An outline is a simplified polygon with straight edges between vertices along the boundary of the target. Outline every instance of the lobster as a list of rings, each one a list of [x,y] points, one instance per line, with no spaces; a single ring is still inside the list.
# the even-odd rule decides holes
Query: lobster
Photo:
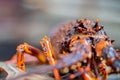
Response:
[[[51,64],[47,67],[49,69],[40,69],[32,72],[35,73],[44,73],[48,71],[52,70],[54,76],[56,80],[71,80],[81,78],[84,80],[100,80],[100,76],[102,76],[102,80],[106,80],[108,79],[108,75],[114,73],[120,73],[120,55],[116,51],[112,44],[113,42],[104,30],[104,26],[98,25],[98,20],[94,21],[87,19],[80,19],[82,20],[77,20],[68,24],[65,25],[59,28],[58,31],[54,32],[51,38],[45,36],[40,42],[42,49],[40,50],[36,48],[25,43],[18,46],[17,49],[18,58],[17,61],[17,65],[21,70],[25,71],[25,67],[23,55],[26,53],[36,57],[43,63],[47,64]],[[106,70],[109,66],[110,70]],[[27,75],[31,73],[26,74]]]

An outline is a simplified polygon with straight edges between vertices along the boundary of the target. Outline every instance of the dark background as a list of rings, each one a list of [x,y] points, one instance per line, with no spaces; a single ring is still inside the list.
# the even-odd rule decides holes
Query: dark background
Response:
[[[80,18],[88,18],[93,20],[98,19],[99,19],[100,23],[101,24],[105,26],[105,29],[108,34],[111,38],[117,41],[114,43],[115,47],[120,47],[120,22],[120,0],[0,0],[0,60],[7,60],[11,58],[14,53],[15,55],[17,45],[22,44],[20,43],[26,42],[39,48],[40,47],[39,44],[40,39],[45,35],[49,35],[50,32],[57,26],[63,23],[67,22]]]

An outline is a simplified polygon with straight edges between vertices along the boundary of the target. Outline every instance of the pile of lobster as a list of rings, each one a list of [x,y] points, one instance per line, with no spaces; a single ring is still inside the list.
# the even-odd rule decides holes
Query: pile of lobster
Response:
[[[33,56],[37,57],[41,64],[48,64],[50,65],[45,68],[44,66],[44,69],[38,69],[35,71],[34,72],[40,73],[44,73],[48,71],[52,71],[54,76],[55,80],[71,80],[75,79],[90,80],[98,80],[103,79],[101,80],[106,80],[108,79],[108,75],[114,73],[119,74],[120,72],[120,55],[115,49],[112,44],[114,41],[115,40],[111,40],[107,35],[103,27],[105,27],[98,24],[98,20],[94,21],[86,19],[80,19],[82,20],[77,20],[72,22],[68,24],[63,25],[60,27],[54,32],[52,34],[50,37],[50,38],[46,36],[40,41],[41,47],[41,49],[40,50],[35,47],[30,45],[26,43],[22,44],[17,47],[17,67],[22,70],[25,71],[25,65],[24,58],[24,54],[29,54]]]

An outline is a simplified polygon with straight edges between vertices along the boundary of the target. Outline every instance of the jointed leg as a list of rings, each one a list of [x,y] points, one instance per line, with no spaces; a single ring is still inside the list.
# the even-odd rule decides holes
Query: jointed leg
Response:
[[[49,38],[45,36],[43,39],[43,40],[40,41],[41,46],[42,45],[45,57],[46,56],[47,57],[49,64],[54,66],[56,63],[54,54],[54,50],[53,49]],[[60,80],[60,77],[58,69],[54,68],[56,69],[53,69],[54,76],[56,80]]]

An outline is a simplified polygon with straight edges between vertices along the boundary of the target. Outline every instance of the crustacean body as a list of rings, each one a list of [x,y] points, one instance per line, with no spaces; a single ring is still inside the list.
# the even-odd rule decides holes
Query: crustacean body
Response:
[[[18,63],[18,68],[25,70],[23,55],[25,53],[32,55],[38,58],[41,62],[45,63],[49,63],[51,68],[47,70],[42,71],[38,70],[40,72],[38,73],[43,73],[47,71],[52,70],[53,72],[53,74],[56,80],[71,80],[81,78],[79,79],[88,80],[100,80],[100,76],[102,76],[101,80],[107,80],[109,74],[114,73],[120,73],[120,57],[119,55],[114,48],[112,44],[113,40],[111,40],[104,30],[103,26],[99,25],[98,24],[98,20],[94,21],[86,19],[80,19],[82,20],[77,20],[61,27],[55,32],[51,35],[51,38],[49,38],[45,36],[40,42],[42,48],[40,51],[37,49],[25,43],[17,47],[18,60],[17,65]],[[109,69],[111,70],[107,70],[107,67],[111,68]]]

